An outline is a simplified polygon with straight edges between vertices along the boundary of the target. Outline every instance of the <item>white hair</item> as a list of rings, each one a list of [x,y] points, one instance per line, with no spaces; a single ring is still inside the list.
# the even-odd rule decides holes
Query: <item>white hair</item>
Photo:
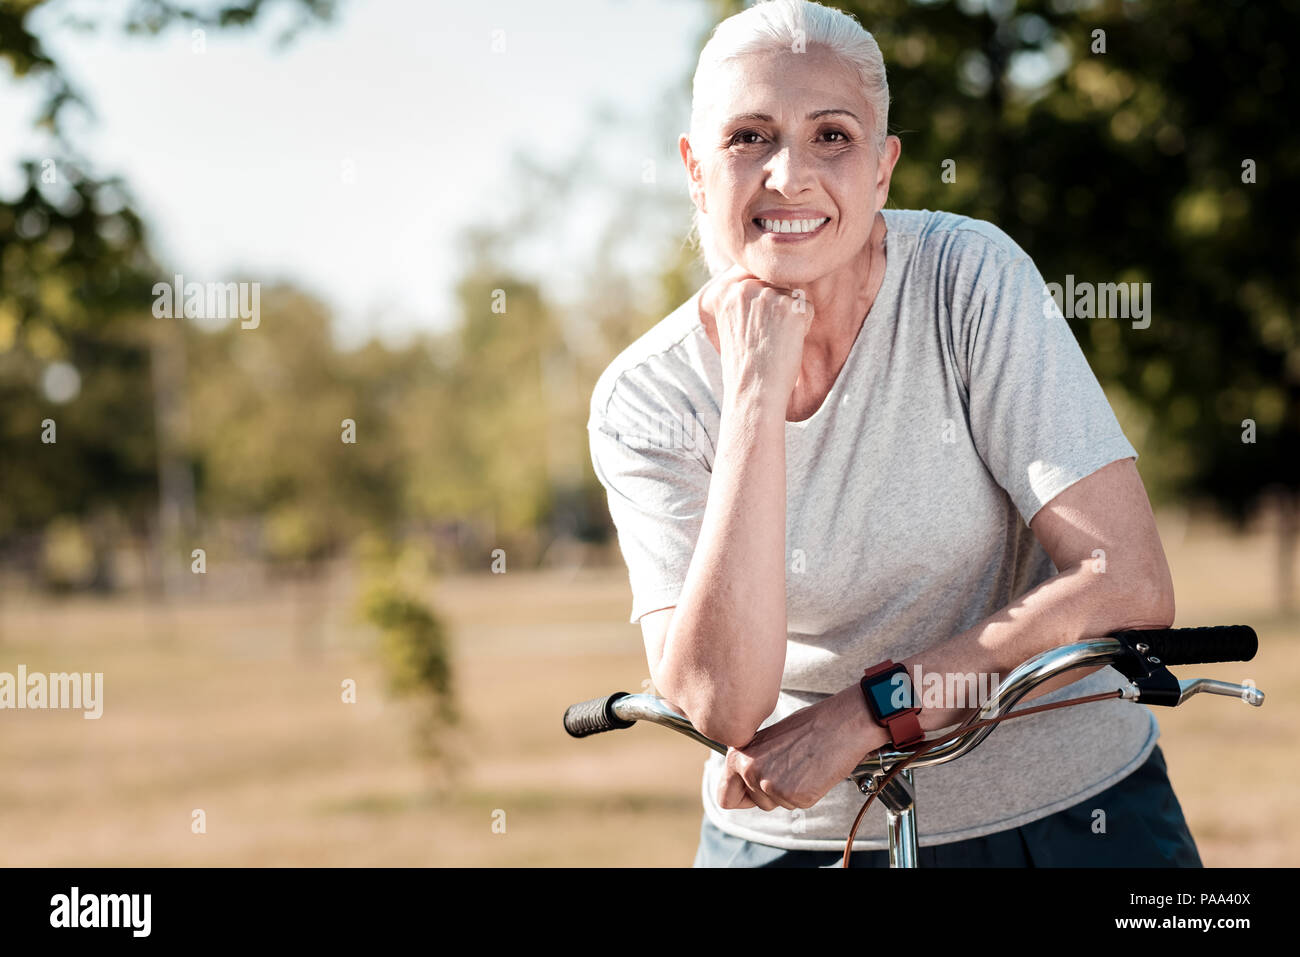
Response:
[[[877,41],[852,15],[810,0],[761,0],[757,4],[718,23],[702,49],[693,80],[689,139],[699,144],[702,131],[701,118],[709,107],[718,68],[728,61],[755,54],[804,50],[816,45],[823,46],[856,71],[861,80],[861,91],[871,110],[874,139],[878,149],[883,149],[887,134],[889,94],[884,61]],[[695,206],[690,237],[696,240],[710,274],[716,276],[733,265],[717,249],[708,218]]]

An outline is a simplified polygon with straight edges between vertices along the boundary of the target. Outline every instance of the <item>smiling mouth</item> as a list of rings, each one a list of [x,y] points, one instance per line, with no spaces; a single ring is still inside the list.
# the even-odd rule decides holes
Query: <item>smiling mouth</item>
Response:
[[[798,220],[771,220],[755,218],[751,220],[762,232],[783,235],[797,235],[814,233],[830,221],[830,216],[818,219]]]

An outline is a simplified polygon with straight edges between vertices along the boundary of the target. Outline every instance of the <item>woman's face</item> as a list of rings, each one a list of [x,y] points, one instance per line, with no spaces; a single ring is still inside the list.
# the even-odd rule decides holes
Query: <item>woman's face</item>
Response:
[[[875,148],[875,121],[852,69],[821,47],[801,53],[783,52],[743,58],[726,64],[718,78],[718,96],[701,119],[695,142],[683,135],[679,145],[691,179],[692,197],[709,218],[720,253],[769,283],[790,287],[819,279],[859,256],[871,234],[876,214],[887,199],[889,180],[900,144],[893,136],[882,153]]]

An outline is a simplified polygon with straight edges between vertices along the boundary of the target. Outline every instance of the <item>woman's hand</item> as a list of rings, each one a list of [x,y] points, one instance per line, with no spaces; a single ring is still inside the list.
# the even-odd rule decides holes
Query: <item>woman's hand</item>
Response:
[[[708,336],[722,358],[724,393],[730,396],[737,389],[755,388],[759,394],[779,401],[781,409],[785,409],[800,373],[804,339],[814,315],[812,303],[794,291],[773,286],[756,278],[741,266],[735,265],[709,282],[701,293],[699,313]]]
[[[849,774],[868,754],[890,743],[886,730],[875,724],[866,708],[860,688],[855,685],[795,713],[760,731],[742,748],[729,748],[718,792],[719,805],[726,810],[758,806],[762,810],[810,808]]]

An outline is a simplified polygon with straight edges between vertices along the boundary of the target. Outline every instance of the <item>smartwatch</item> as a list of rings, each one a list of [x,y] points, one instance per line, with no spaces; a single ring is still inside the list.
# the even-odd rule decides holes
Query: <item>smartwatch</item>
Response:
[[[859,683],[869,711],[876,722],[887,730],[896,750],[910,747],[924,740],[924,733],[919,722],[920,705],[915,702],[915,691],[905,665],[887,659],[876,666],[866,669]]]

